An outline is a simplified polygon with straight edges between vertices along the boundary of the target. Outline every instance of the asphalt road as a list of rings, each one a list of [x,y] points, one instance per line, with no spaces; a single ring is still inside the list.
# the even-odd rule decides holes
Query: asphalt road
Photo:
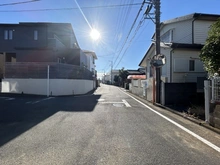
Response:
[[[47,164],[60,165],[78,165],[82,164],[95,165],[112,165],[116,164],[121,165],[172,164],[176,165],[193,164],[219,165],[220,159],[220,135],[163,109],[157,108],[151,108],[131,96],[120,88],[103,84],[92,94],[81,96],[58,97],[26,96],[4,96],[0,95],[0,165],[15,165],[19,164],[32,165],[43,165]]]

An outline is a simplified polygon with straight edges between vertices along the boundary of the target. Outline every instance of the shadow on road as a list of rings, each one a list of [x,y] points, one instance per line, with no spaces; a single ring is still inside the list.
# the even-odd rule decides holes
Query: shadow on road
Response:
[[[36,125],[47,119],[47,118],[60,111],[77,112],[92,112],[97,103],[97,101],[101,95],[95,95],[91,95],[75,97],[74,96],[62,97],[48,98],[41,96],[23,96],[7,97],[0,95],[0,146],[1,146],[20,135]]]

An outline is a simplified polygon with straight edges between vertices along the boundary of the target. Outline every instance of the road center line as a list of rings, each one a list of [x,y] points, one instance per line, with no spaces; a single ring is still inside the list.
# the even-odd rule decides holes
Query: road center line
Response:
[[[128,94],[122,90],[120,89],[121,91],[133,99],[147,108],[158,115],[170,122],[186,132],[199,140],[215,150],[220,153],[220,147],[217,146],[205,139],[191,131],[183,126],[174,121],[158,112],[145,104],[142,102],[138,100],[132,96]]]

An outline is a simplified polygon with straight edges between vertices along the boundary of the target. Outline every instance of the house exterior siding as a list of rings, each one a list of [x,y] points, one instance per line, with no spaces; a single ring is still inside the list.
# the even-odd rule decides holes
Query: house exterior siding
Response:
[[[47,28],[44,26],[30,26],[20,25],[22,26],[18,26],[15,31],[14,39],[13,39],[15,43],[13,46],[14,46],[14,49],[19,49],[23,48],[27,49],[32,48],[43,48],[47,47]],[[38,33],[38,35],[37,40],[34,40],[34,33],[35,29]]]
[[[81,61],[80,66],[87,67],[85,68],[89,67],[87,65],[87,60],[88,60],[86,55],[80,48],[80,63]]]
[[[199,51],[191,50],[174,50],[172,56],[173,56],[172,61],[173,74],[172,75],[172,82],[197,82],[197,77],[206,77],[206,74],[203,68],[203,65],[199,58]],[[189,68],[189,62],[190,60],[194,60],[195,61],[194,65],[195,65],[194,71],[190,71]]]
[[[71,24],[67,23],[21,23],[17,24],[0,24],[0,53],[6,53],[6,62],[57,62],[66,63],[74,65],[81,65],[81,63],[88,63],[84,56],[86,55],[80,49],[73,31]]]
[[[12,51],[16,49],[27,48],[43,48],[47,46],[47,35],[46,27],[40,27],[36,26],[36,27],[31,26],[19,25],[8,25],[10,26],[2,25],[4,26],[0,26],[0,42],[1,48],[0,46],[0,51]],[[11,30],[13,31],[12,38],[11,40],[7,39],[7,41],[4,37],[4,32],[7,30]],[[34,30],[37,30],[38,32],[38,40],[34,40]]]
[[[167,24],[165,24],[163,28],[161,30],[161,36],[168,31],[171,30],[173,31],[172,36],[173,34],[172,39],[172,41],[170,42],[187,43],[192,43],[192,20],[194,19],[191,19],[189,20],[178,22]]]
[[[161,46],[161,54],[164,54],[166,57],[166,64],[162,67],[161,68],[161,76],[165,78],[166,78],[167,81],[170,82],[170,71],[171,73],[170,68],[170,51],[173,49],[167,48],[162,48]],[[150,59],[154,54],[155,56],[155,47],[154,45],[151,49],[150,53],[149,51],[149,57],[147,61],[146,58],[144,62],[147,63],[147,70],[146,74],[148,78],[153,77],[153,70],[150,63]]]
[[[161,48],[161,53],[165,55],[166,57],[166,64],[161,68],[162,72],[161,70],[161,76],[163,77],[167,77],[167,80],[170,81],[169,77],[170,79],[170,51],[173,49],[167,48]]]
[[[210,28],[211,24],[215,23],[213,22],[215,21],[201,20],[195,20],[194,25],[194,43],[197,44],[205,44],[206,39],[208,35],[208,32]]]
[[[73,43],[77,43],[77,41],[71,41],[76,38],[72,36],[75,36],[73,32],[71,24],[66,23],[62,24],[56,23],[50,23],[52,24],[47,24],[48,32],[47,30],[48,36],[48,38],[53,38],[55,34],[67,48],[73,48]]]

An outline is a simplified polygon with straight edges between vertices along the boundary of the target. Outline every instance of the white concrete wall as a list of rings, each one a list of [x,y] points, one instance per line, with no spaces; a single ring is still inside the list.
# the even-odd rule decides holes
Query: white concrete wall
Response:
[[[146,92],[147,100],[149,101],[153,101],[153,78],[149,78],[148,81],[148,86]]]
[[[47,95],[47,80],[45,79],[3,79],[2,82],[2,88],[1,92],[6,93],[19,93],[30,94],[43,95]],[[94,84],[96,83],[91,80],[80,80],[60,79],[50,79],[49,82],[49,91],[50,95],[56,96],[69,95],[85,94],[93,89]]]
[[[129,86],[131,89],[130,90],[133,94],[143,97],[144,95],[144,90],[143,92],[144,88],[142,84],[142,82],[143,80],[138,79],[136,80],[131,80],[131,84],[130,82]]]

